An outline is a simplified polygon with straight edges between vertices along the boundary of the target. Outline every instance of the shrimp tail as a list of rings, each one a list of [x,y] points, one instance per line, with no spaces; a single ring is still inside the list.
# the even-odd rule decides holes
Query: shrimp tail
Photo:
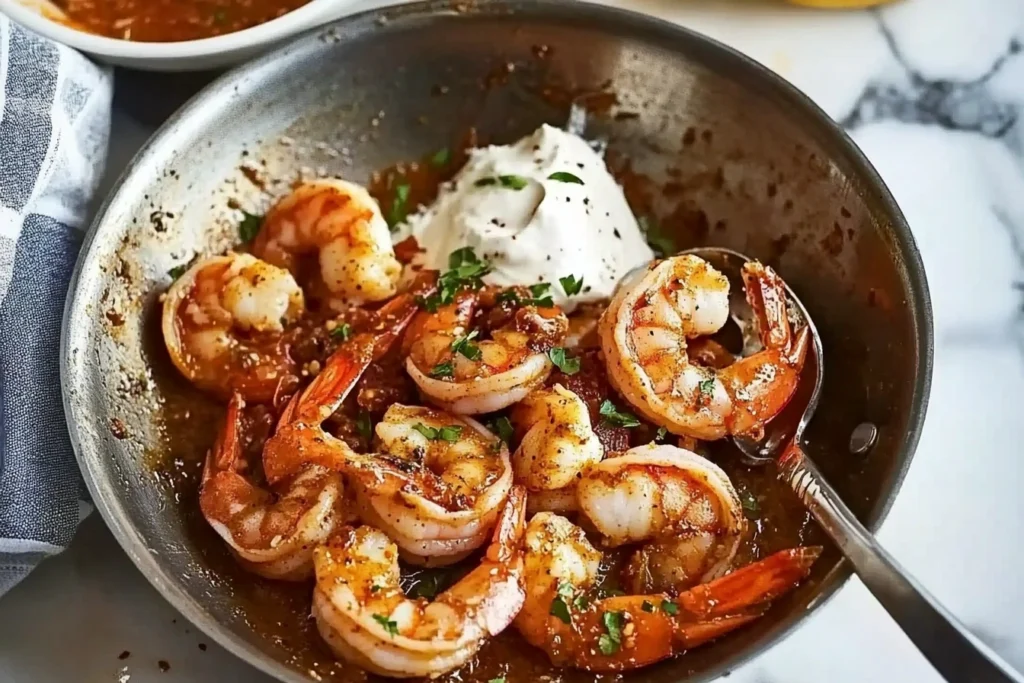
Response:
[[[242,456],[242,448],[239,440],[242,412],[245,406],[245,402],[241,394],[236,391],[231,394],[223,426],[205,462],[202,479],[204,484],[218,472],[231,471],[235,470]]]
[[[679,625],[675,632],[674,637],[677,642],[677,649],[687,650],[692,649],[728,633],[761,617],[766,610],[756,610],[746,613],[727,616],[701,622]]]
[[[686,615],[703,621],[741,613],[750,607],[770,601],[794,588],[806,575],[823,550],[821,546],[809,546],[780,551],[765,559],[737,570],[723,577],[695,587],[679,595],[677,602]]]
[[[790,346],[792,334],[788,316],[785,286],[773,269],[755,261],[750,261],[743,265],[742,274],[747,301],[756,315],[763,345],[769,349],[786,349]]]
[[[317,464],[336,470],[341,469],[338,448],[342,442],[325,440],[319,425],[340,407],[370,364],[384,355],[397,341],[417,311],[416,298],[411,291],[394,298],[377,312],[377,319],[371,330],[356,335],[342,345],[328,358],[323,369],[303,392],[289,402],[278,422],[275,435],[266,443],[263,456],[263,466],[268,482],[277,483],[298,472],[306,464]]]

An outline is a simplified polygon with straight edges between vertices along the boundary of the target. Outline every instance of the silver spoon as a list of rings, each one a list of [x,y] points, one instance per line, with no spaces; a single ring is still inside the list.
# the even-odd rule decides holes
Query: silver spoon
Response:
[[[805,323],[809,327],[812,339],[798,391],[785,410],[767,426],[765,438],[760,441],[734,439],[735,443],[752,464],[761,464],[778,456],[780,474],[853,566],[861,580],[937,671],[950,683],[1024,683],[1024,678],[970,632],[894,560],[856,518],[799,445],[804,430],[817,407],[823,376],[821,339],[806,309],[792,290],[786,286],[794,329]],[[749,307],[746,303],[739,274],[743,264],[751,259],[737,252],[723,248],[705,247],[682,252],[700,256],[730,278],[733,319],[744,333],[744,356],[760,348]]]

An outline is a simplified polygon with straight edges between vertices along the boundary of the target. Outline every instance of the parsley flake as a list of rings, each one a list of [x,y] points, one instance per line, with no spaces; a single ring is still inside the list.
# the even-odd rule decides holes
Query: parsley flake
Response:
[[[565,277],[559,278],[560,283],[567,296],[573,296],[577,294],[582,290],[583,282],[583,277],[577,280],[573,274]]]
[[[602,653],[607,656],[614,654],[619,651],[621,645],[623,612],[606,612],[601,615],[601,620],[606,632],[600,636],[598,643],[599,648]]]
[[[528,185],[528,179],[517,175],[502,175],[495,177],[485,177],[477,180],[474,184],[477,187],[481,187],[499,185],[504,188],[511,189],[517,191],[522,189]]]
[[[395,191],[391,206],[387,220],[389,226],[393,230],[396,226],[405,221],[407,214],[407,205],[411,186],[407,183],[400,183],[395,187]]]
[[[423,436],[432,441],[441,440],[449,442],[456,442],[462,433],[463,427],[458,425],[451,425],[438,428],[429,427],[421,423],[415,423],[412,428]]]
[[[243,210],[243,218],[238,227],[239,235],[243,243],[247,243],[252,241],[256,237],[260,230],[264,216],[250,213]]]
[[[678,605],[668,600],[663,600],[660,606],[662,611],[669,615],[676,615],[678,612]]]
[[[760,504],[756,497],[749,491],[745,491],[741,493],[741,505],[746,515],[750,519],[756,519],[760,513]]]
[[[501,440],[506,444],[510,444],[514,432],[513,427],[508,417],[504,416],[498,416],[490,425],[490,431],[496,433]]]
[[[651,218],[647,216],[642,216],[637,219],[638,224],[648,244],[658,257],[665,257],[675,253],[676,249],[675,245],[672,239],[663,234],[655,221]]]
[[[713,395],[715,386],[715,381],[713,377],[699,382],[698,387],[701,396],[709,397]]]
[[[574,375],[580,371],[580,358],[569,356],[567,350],[561,347],[555,347],[549,350],[547,354],[552,363],[558,367],[561,371],[567,375]]]
[[[568,605],[562,597],[558,596],[552,601],[549,613],[557,618],[565,624],[571,624],[571,617]]]
[[[550,294],[551,284],[542,282],[528,286],[532,298],[525,304],[544,308],[553,306],[553,300]]]
[[[430,157],[430,163],[436,167],[442,167],[448,164],[450,160],[450,150],[446,147],[440,149]]]
[[[487,683],[505,683],[506,680],[505,676],[501,676],[490,679],[489,679]]]
[[[397,623],[386,616],[378,614],[373,614],[372,618],[386,630],[393,639],[399,632]]]
[[[439,363],[432,368],[429,373],[431,377],[440,379],[445,378],[452,378],[454,374],[454,365],[450,360],[445,362]]]
[[[619,411],[610,399],[606,399],[600,406],[599,412],[606,422],[613,426],[628,428],[632,428],[640,426],[639,420],[631,413]]]
[[[330,336],[336,339],[341,339],[342,341],[346,341],[351,337],[352,328],[349,323],[345,322],[338,325],[330,331]]]
[[[186,272],[188,268],[188,264],[182,264],[169,269],[168,274],[173,280],[177,280]]]
[[[450,346],[453,353],[458,353],[470,360],[478,360],[482,357],[482,353],[479,347],[471,341],[478,336],[478,331],[474,330],[468,334],[453,341]]]
[[[554,172],[547,177],[548,179],[566,183],[569,183],[583,185],[584,181],[577,176],[568,172],[561,171],[559,172]]]
[[[641,605],[642,611],[649,613],[653,613],[655,608],[654,604],[646,600],[644,600]]]

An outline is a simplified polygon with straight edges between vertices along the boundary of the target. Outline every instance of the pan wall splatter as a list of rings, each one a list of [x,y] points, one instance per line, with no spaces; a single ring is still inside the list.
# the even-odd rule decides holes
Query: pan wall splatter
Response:
[[[590,108],[587,136],[606,139],[636,211],[653,214],[680,247],[714,243],[752,254],[774,265],[802,297],[822,332],[826,353],[825,394],[808,434],[808,450],[861,518],[876,527],[894,498],[923,423],[931,370],[931,318],[923,270],[907,225],[878,177],[844,134],[804,97],[760,67],[703,37],[641,15],[577,3],[494,3],[469,7],[424,3],[361,15],[306,37],[217,81],[172,118],[131,164],[94,224],[78,265],[66,314],[62,366],[69,429],[93,499],[122,545],[151,582],[194,623],[230,650],[283,681],[364,679],[353,667],[334,666],[308,621],[308,588],[285,589],[242,576],[197,517],[193,483],[221,409],[193,392],[174,372],[159,342],[156,310],[173,268],[234,244],[241,210],[259,213],[297,177],[333,173],[365,183],[373,171],[453,145],[471,127],[495,143],[509,141],[545,122],[562,125],[573,100]],[[833,551],[820,560],[811,579],[754,625],[699,651],[629,676],[636,681],[709,680],[768,646],[834,591],[848,574]],[[849,456],[848,435],[864,420],[880,426],[879,440],[867,456]],[[544,674],[541,654],[526,654],[512,644],[518,666],[507,674],[510,683]],[[507,671],[511,654],[500,648],[467,678],[485,680]]]

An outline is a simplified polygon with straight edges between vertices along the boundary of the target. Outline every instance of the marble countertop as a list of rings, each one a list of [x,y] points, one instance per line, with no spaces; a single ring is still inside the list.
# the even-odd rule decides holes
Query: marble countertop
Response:
[[[1019,543],[1024,534],[1024,452],[1014,432],[1022,416],[1017,392],[1024,388],[1024,208],[1024,0],[908,0],[877,11],[824,12],[747,1],[615,0],[618,4],[678,22],[735,47],[788,78],[846,126],[889,185],[912,226],[925,261],[935,310],[936,353],[933,391],[924,434],[901,493],[878,537],[891,553],[975,633],[1019,669],[1024,669],[1024,585],[1018,568],[1024,559]],[[0,683],[100,682],[139,683],[270,681],[196,632],[146,583],[95,515],[86,521],[68,553],[48,562],[0,602]],[[938,677],[855,578],[787,640],[734,673],[730,680],[741,683],[845,681],[939,681]],[[113,179],[165,112],[141,112],[123,106],[132,77],[121,77],[109,176]]]

